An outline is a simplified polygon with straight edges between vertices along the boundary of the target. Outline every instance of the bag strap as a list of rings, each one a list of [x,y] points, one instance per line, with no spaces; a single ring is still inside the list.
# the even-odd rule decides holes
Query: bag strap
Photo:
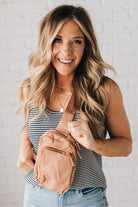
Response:
[[[56,130],[60,132],[60,133],[69,134],[68,129],[68,122],[71,122],[73,119],[75,113],[74,104],[74,98],[73,93],[72,95],[64,112],[56,128]]]
[[[69,138],[69,142],[70,140],[74,145],[76,149],[78,155],[81,160],[82,158],[79,152],[80,148],[79,143],[74,139],[75,138],[71,139],[71,136],[67,136],[71,134],[69,133],[68,128],[68,122],[71,122],[73,120],[75,112],[74,105],[74,98],[73,93],[66,108],[64,113],[63,114],[57,127],[56,126],[56,131],[57,131],[65,135]]]

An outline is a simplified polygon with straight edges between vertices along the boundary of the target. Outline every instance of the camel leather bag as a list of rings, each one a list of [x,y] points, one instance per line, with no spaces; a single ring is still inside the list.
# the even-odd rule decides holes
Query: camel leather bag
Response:
[[[60,121],[56,129],[54,130],[49,130],[44,133],[40,138],[38,150],[34,169],[34,176],[36,181],[42,186],[49,190],[59,194],[63,194],[69,190],[72,184],[74,177],[76,168],[77,158],[77,154],[81,157],[79,153],[79,148],[80,150],[79,144],[70,134],[67,129],[68,129],[68,122],[72,121],[75,112],[74,109],[74,103],[73,96],[72,96],[65,111],[62,116]]]

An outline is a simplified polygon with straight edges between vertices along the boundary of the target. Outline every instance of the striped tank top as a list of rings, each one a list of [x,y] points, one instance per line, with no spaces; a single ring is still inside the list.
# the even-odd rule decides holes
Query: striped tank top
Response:
[[[98,154],[80,145],[81,151],[80,149],[80,153],[82,158],[81,160],[78,156],[77,161],[77,165],[74,180],[72,184],[71,189],[76,189],[80,190],[84,188],[93,187],[101,187],[106,188],[106,182],[104,174],[102,170],[102,160],[101,155]],[[38,118],[29,124],[28,125],[28,133],[29,137],[34,149],[34,151],[37,155],[37,151],[40,137],[44,132],[48,130],[55,129],[57,126],[62,116],[63,112],[58,112],[52,111],[48,109],[45,109],[45,113],[49,116],[47,117],[43,114]],[[25,182],[29,183],[33,185],[40,185],[35,181],[34,174],[34,170],[31,170],[26,172],[25,177]],[[30,120],[36,116],[39,112],[39,108],[32,108],[30,112],[29,120]],[[80,115],[77,111],[74,116],[74,121],[79,120],[80,120]],[[104,129],[103,136],[105,136],[105,130]]]

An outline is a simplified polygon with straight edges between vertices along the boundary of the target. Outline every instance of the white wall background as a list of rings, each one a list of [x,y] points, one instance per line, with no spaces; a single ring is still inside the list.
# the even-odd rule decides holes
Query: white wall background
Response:
[[[108,186],[107,193],[109,204],[110,207],[138,207],[138,201],[138,129],[138,56],[138,0],[52,0],[0,0],[0,114],[0,173],[0,207],[20,207],[22,206],[24,187],[24,172],[16,167],[20,140],[20,132],[23,122],[23,115],[22,111],[19,115],[15,115],[15,107],[11,104],[16,101],[16,89],[19,83],[28,75],[27,62],[27,57],[35,48],[37,41],[37,32],[38,24],[41,18],[54,7],[61,4],[67,4],[80,5],[85,7],[91,16],[95,29],[100,46],[102,55],[104,60],[114,66],[117,72],[115,79],[123,92],[124,102],[130,123],[134,142],[133,143],[133,152],[128,158],[104,158],[104,169],[107,179]]]

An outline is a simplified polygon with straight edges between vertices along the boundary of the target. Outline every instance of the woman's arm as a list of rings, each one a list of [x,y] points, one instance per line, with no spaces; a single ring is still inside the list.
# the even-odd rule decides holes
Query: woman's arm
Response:
[[[108,94],[109,98],[109,100],[106,112],[106,126],[110,136],[110,139],[106,139],[94,138],[89,128],[87,121],[83,120],[75,121],[70,122],[68,125],[68,129],[73,137],[82,145],[88,149],[92,150],[101,155],[112,157],[119,156],[127,156],[131,153],[132,149],[132,140],[129,123],[127,117],[124,107],[123,102],[122,95],[120,90],[116,83],[109,79],[107,79],[104,83],[104,87]]]
[[[122,95],[120,89],[117,84],[110,79],[107,79],[104,84],[105,90],[107,91],[109,98],[109,103],[106,112],[107,113],[106,118],[106,123],[110,138],[102,141],[98,139],[96,140],[96,144],[95,151],[100,154],[111,157],[118,156],[127,156],[131,153],[132,149],[132,139],[130,130],[130,126],[128,120],[124,107]]]
[[[30,140],[28,135],[27,128],[27,126],[25,129],[21,131],[21,141],[19,155],[17,165],[18,167],[26,171],[30,170],[34,168],[34,163],[36,159],[36,156],[34,152],[33,151]],[[23,88],[22,86],[21,93],[22,101],[24,101],[24,103],[29,96],[30,92],[30,87],[26,86],[24,86]]]

